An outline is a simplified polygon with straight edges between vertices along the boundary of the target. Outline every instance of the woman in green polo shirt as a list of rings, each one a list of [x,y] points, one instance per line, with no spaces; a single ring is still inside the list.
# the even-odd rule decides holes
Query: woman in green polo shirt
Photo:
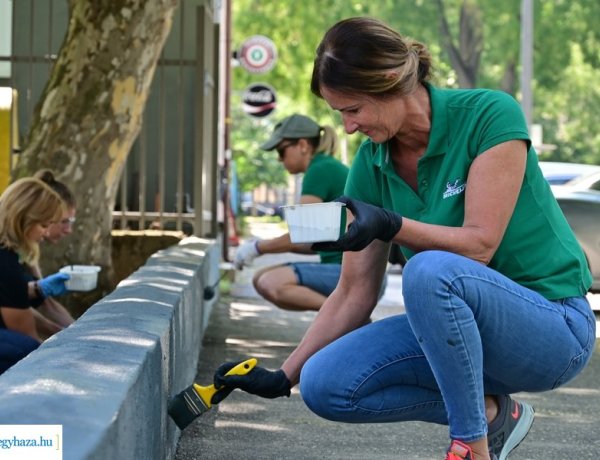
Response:
[[[303,174],[300,204],[315,203],[332,201],[343,194],[349,168],[334,157],[337,147],[337,135],[331,126],[321,126],[307,116],[294,114],[277,123],[271,136],[260,148],[268,151],[277,150],[279,160],[290,174]],[[258,293],[271,302],[281,308],[291,310],[318,310],[331,292],[335,289],[340,275],[342,251],[319,251],[320,262],[293,262],[268,267],[258,270],[253,277],[253,284]],[[277,238],[261,240],[251,240],[238,247],[234,257],[234,264],[238,270],[252,263],[255,258],[263,254],[290,252],[305,254],[316,254],[309,244],[295,244],[290,241],[289,232]]]
[[[311,85],[312,91],[341,113],[346,133],[360,132],[368,136],[353,161],[343,200],[355,218],[346,234],[334,244],[318,244],[316,248],[345,250],[340,280],[301,342],[277,371],[256,368],[244,377],[225,377],[229,364],[217,371],[215,383],[238,388],[267,398],[289,395],[291,386],[301,382],[301,395],[310,409],[326,419],[353,423],[390,422],[415,420],[448,425],[451,444],[445,459],[502,460],[525,438],[534,419],[533,407],[510,398],[510,393],[552,390],[576,377],[588,362],[594,349],[595,319],[585,295],[592,282],[585,256],[540,171],[521,109],[512,97],[500,91],[472,89],[440,89],[429,84],[431,61],[425,45],[402,36],[378,20],[353,17],[336,24],[327,32],[317,50]],[[403,270],[403,294],[406,313],[362,326],[374,308],[391,241],[400,245],[408,261]],[[419,458],[418,445],[410,458]]]

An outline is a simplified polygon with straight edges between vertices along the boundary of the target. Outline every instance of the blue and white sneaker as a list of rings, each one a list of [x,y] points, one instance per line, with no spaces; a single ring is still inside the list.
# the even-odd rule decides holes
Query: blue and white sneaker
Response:
[[[533,407],[531,405],[513,400],[509,395],[497,395],[499,410],[498,415],[488,426],[488,445],[490,452],[496,455],[499,460],[506,460],[511,452],[521,443],[528,433],[533,423],[535,414]]]
[[[473,460],[474,457],[471,449],[468,445],[457,440],[453,440],[446,454],[445,460]],[[498,460],[495,454],[490,451],[490,460]]]

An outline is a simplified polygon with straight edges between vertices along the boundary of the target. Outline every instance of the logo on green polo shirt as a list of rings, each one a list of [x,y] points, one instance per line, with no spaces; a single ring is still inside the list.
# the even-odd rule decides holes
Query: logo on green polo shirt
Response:
[[[466,184],[464,180],[459,178],[452,181],[448,181],[446,184],[446,189],[443,194],[443,199],[445,199],[457,195],[465,191]]]

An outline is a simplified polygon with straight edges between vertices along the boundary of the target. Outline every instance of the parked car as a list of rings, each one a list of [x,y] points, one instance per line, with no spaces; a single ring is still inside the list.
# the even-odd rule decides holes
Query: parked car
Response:
[[[593,278],[592,292],[600,292],[600,166],[566,163],[539,162],[544,175],[550,184],[553,192],[563,212],[585,253]]]
[[[240,207],[242,212],[246,215],[263,216],[277,216],[283,219],[283,210],[282,208],[283,204],[271,203],[262,203],[242,202]]]
[[[588,173],[580,175],[568,181],[563,185],[568,187],[572,190],[583,190],[581,191],[589,190],[596,191],[600,192],[600,166],[597,171],[592,171]]]
[[[550,162],[540,161],[539,165],[546,180],[552,185],[562,185],[573,180],[596,173],[600,173],[600,166],[585,164],[561,162]]]

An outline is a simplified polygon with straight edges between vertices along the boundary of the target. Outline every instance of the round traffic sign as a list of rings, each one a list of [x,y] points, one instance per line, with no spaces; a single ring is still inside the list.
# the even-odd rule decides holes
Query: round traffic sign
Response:
[[[277,57],[277,51],[273,42],[267,37],[260,35],[255,35],[247,39],[243,42],[238,54],[240,62],[245,69],[253,73],[264,73],[269,71],[275,64]]]
[[[263,117],[270,114],[276,108],[276,95],[274,89],[265,83],[257,83],[249,85],[244,91],[243,96],[243,110],[248,114],[255,117]]]

